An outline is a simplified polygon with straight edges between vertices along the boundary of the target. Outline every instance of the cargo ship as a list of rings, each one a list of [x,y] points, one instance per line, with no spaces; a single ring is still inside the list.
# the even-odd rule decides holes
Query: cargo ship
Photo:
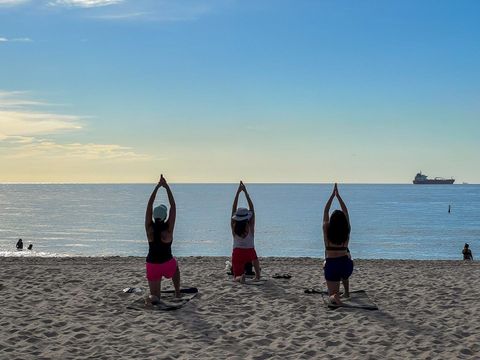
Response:
[[[413,179],[413,184],[453,184],[455,180],[456,179],[450,178],[452,179],[448,179],[437,177],[433,179],[428,179],[427,176],[419,172],[415,177],[414,181]]]

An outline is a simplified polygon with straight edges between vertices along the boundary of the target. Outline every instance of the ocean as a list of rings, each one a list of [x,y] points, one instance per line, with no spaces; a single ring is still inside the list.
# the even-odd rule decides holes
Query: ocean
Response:
[[[0,256],[145,256],[148,250],[144,227],[145,208],[154,184],[87,184],[2,184],[0,188]],[[339,190],[349,210],[352,228],[350,246],[352,257],[367,259],[460,259],[464,243],[470,243],[474,258],[480,250],[480,185],[387,185],[339,184]],[[256,229],[255,244],[259,256],[293,257],[323,257],[322,219],[324,206],[332,190],[331,184],[252,184],[247,186],[256,208]],[[230,228],[230,213],[237,184],[173,184],[172,188],[177,204],[177,218],[174,236],[173,252],[175,256],[227,256],[231,255],[232,239]],[[15,245],[19,237],[23,239],[25,249],[29,244],[33,244],[33,251],[15,251]],[[165,191],[160,189],[156,204],[167,202]],[[340,208],[335,202],[331,209]],[[246,204],[242,197],[239,205]]]

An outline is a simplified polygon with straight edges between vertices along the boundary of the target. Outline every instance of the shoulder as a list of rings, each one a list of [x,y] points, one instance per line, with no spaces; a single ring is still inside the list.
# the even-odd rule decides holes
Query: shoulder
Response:
[[[322,226],[323,230],[323,231],[327,231],[329,224],[329,222],[328,221],[324,221]]]

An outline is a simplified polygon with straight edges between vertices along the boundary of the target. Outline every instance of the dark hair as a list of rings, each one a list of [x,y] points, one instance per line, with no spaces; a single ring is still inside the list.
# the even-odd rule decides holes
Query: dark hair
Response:
[[[350,225],[346,216],[341,210],[335,210],[332,214],[330,218],[327,230],[327,236],[329,241],[336,245],[340,245],[344,243],[349,240],[350,230],[351,230]]]
[[[155,219],[154,224],[154,231],[159,233],[159,234],[164,231],[168,229],[168,223],[163,220]]]
[[[247,228],[249,221],[250,220],[242,220],[240,221],[234,221],[234,226],[233,230],[236,235],[241,237],[244,238],[248,233]]]
[[[464,247],[467,248],[469,248],[469,244],[467,243],[465,243]]]

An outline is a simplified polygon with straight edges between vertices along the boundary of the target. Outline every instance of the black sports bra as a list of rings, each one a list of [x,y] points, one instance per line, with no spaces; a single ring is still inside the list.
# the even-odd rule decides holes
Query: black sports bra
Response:
[[[173,258],[171,250],[171,246],[173,241],[168,243],[161,242],[161,232],[158,227],[154,225],[154,241],[149,243],[149,251],[145,262],[160,264],[168,261]]]

